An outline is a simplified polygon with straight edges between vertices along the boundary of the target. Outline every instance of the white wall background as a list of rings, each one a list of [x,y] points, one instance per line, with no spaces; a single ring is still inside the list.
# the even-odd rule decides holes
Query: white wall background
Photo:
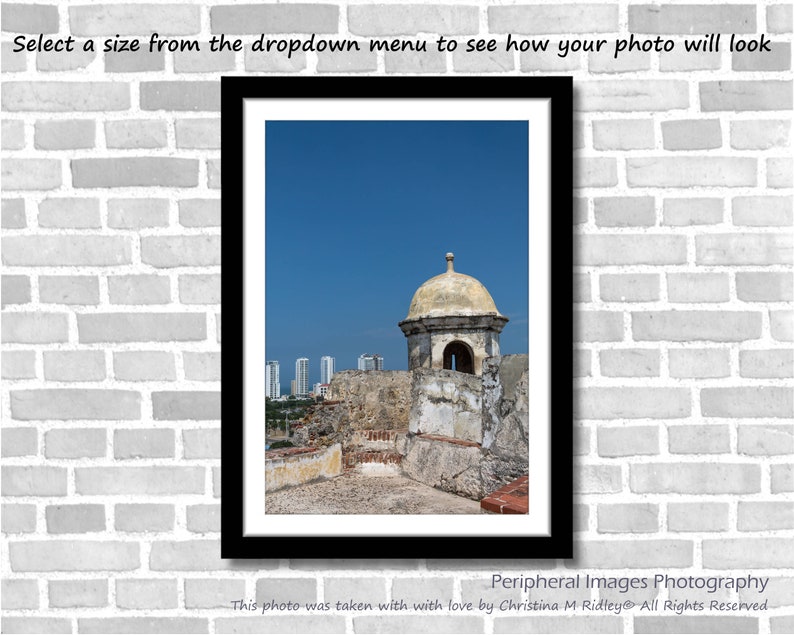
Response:
[[[377,4],[363,0],[318,3],[41,3],[2,3],[2,276],[3,632],[559,632],[791,632],[794,628],[794,476],[792,317],[791,3],[783,2],[685,4],[508,2]],[[333,559],[230,562],[219,559],[219,380],[220,340],[219,75],[352,74],[572,74],[575,80],[575,262],[576,558],[570,562],[528,561],[495,548],[493,561],[393,560],[360,561],[329,551]],[[768,612],[662,614],[452,613],[278,613],[256,618],[229,610],[231,599],[329,601],[528,599],[519,592],[489,590],[491,572],[522,574],[677,575],[769,575]],[[339,37],[498,37],[627,37],[681,37],[715,31],[773,38],[771,54],[713,54],[547,55],[521,54],[301,54],[291,59],[244,52],[217,54],[11,53],[15,35],[46,33],[103,39],[118,33],[145,36],[153,32],[208,40],[214,33],[326,34]],[[598,598],[597,591],[530,595],[530,599]],[[661,591],[660,599],[701,599],[704,592]],[[748,599],[756,594],[720,592],[717,599]]]

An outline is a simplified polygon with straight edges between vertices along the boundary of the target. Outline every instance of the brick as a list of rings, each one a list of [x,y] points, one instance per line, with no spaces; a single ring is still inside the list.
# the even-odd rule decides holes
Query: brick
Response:
[[[668,503],[668,530],[673,531],[689,532],[696,531],[705,531],[718,532],[727,531],[729,527],[729,508],[728,503],[692,502],[684,503]]]
[[[220,111],[220,84],[216,81],[155,81],[151,82],[140,82],[140,105],[142,110],[147,111],[163,110],[180,111]]]
[[[616,111],[621,112],[662,111],[686,108],[689,106],[689,92],[687,82],[674,80],[633,80],[625,79],[618,82],[607,80],[585,81],[580,82],[580,96],[574,107],[577,111],[592,112]],[[591,29],[583,23],[581,28]]]
[[[521,600],[521,590],[516,588],[510,589],[504,589],[497,585],[492,585],[491,578],[484,578],[480,579],[465,579],[461,580],[461,602],[471,602],[473,606],[478,606],[480,601],[487,602],[492,602],[497,605],[502,601],[508,599],[517,602]]]
[[[581,465],[575,474],[574,481],[574,492],[581,494],[588,494],[611,493],[620,492],[622,488],[621,481],[621,467],[614,465]]]
[[[215,633],[249,633],[256,634],[270,631],[276,633],[346,633],[345,616],[315,615],[292,616],[242,617],[216,618],[215,623]]]
[[[436,598],[443,603],[453,600],[453,593],[454,579],[450,577],[395,577],[392,581],[392,592],[391,597],[396,600],[401,599],[410,605],[415,602],[419,603],[425,601],[430,597]]]
[[[748,120],[732,121],[730,125],[730,133],[731,147],[742,150],[769,149],[778,147],[783,148],[789,146],[790,130],[789,122],[782,120],[763,120]]]
[[[2,109],[8,111],[50,111],[54,112],[87,111],[97,112],[127,110],[130,106],[129,84],[114,82],[69,82],[61,81],[55,82],[37,81],[35,82],[5,82],[2,98]]]
[[[221,472],[219,467],[212,467],[212,484],[213,496],[217,498],[220,497],[221,487]]]
[[[562,4],[558,5],[532,5],[488,7],[489,32],[493,33],[534,34],[605,33],[618,31],[618,11],[616,6],[596,4]]]
[[[163,227],[169,225],[169,199],[109,199],[108,204],[108,227],[119,229],[138,229],[146,227]]]
[[[245,70],[248,72],[257,72],[290,73],[297,72],[306,68],[306,57],[304,52],[300,51],[288,57],[288,53],[274,53],[266,54],[252,51],[251,45],[245,46]]]
[[[48,505],[45,509],[47,531],[51,534],[96,532],[105,530],[105,515],[104,506],[99,504],[85,504],[81,505]]]
[[[218,51],[211,51],[210,46],[208,41],[199,41],[200,50],[196,51],[178,51],[173,54],[174,66],[175,73],[192,73],[213,72],[220,73],[226,71],[234,70],[235,66],[235,52],[230,50]]]
[[[702,349],[669,349],[669,372],[671,377],[682,378],[705,378],[726,377],[730,375],[730,363],[728,350],[722,349],[700,348]]]
[[[121,276],[108,276],[108,287],[110,304],[129,304],[133,305],[154,304],[167,304],[171,302],[170,291],[170,281],[167,276],[153,275],[125,275]]]
[[[140,393],[134,391],[102,389],[41,389],[11,391],[11,411],[13,418],[23,420],[41,420],[54,419],[58,420],[81,419],[102,420],[139,419],[141,414]]]
[[[159,633],[163,634],[184,633],[209,633],[209,626],[207,618],[189,617],[127,617],[114,617],[78,618],[77,622],[79,633],[106,635],[110,633]]]
[[[104,60],[105,64],[104,68],[106,73],[158,72],[165,70],[165,53],[156,51],[150,51],[146,50],[137,52],[126,52],[106,53]]]
[[[578,402],[575,407],[578,417],[585,419],[621,419],[644,418],[680,418],[689,416],[691,409],[691,401],[688,389],[659,387],[589,387],[578,390]]]
[[[764,597],[768,602],[769,608],[775,608],[779,607],[790,606],[792,602],[790,590],[792,582],[794,581],[791,577],[782,577],[770,577],[766,589]],[[753,602],[752,597],[757,597],[757,590],[753,589],[744,589],[739,591],[738,595],[740,601],[746,602],[748,601]]]
[[[65,53],[61,52],[40,52],[36,54],[36,70],[44,72],[64,72],[80,70],[87,68],[97,59],[97,53],[93,51],[85,51],[79,48],[74,51]]]
[[[738,501],[738,531],[789,530],[794,528],[794,502],[786,501]]]
[[[152,543],[149,566],[151,571],[190,571],[217,570],[233,568],[233,563],[220,557],[220,539],[209,540],[199,539],[184,541],[156,541]],[[272,569],[276,566],[269,566],[269,561],[257,561],[258,568]],[[272,561],[276,565],[277,561]]]
[[[732,202],[732,217],[734,225],[761,226],[790,226],[794,221],[792,198],[787,196],[747,196],[734,198]]]
[[[175,523],[175,511],[173,505],[163,504],[144,503],[142,504],[116,504],[115,509],[115,530],[126,532],[149,532],[172,531]]]
[[[220,419],[220,392],[216,391],[153,391],[152,395],[153,415],[154,420],[215,420]]]
[[[760,469],[759,465],[722,463],[717,464],[699,463],[677,463],[653,463],[635,464],[630,467],[630,491],[637,493],[708,494],[735,494],[760,492]]]
[[[649,226],[655,225],[655,206],[653,197],[607,197],[594,199],[594,213],[596,225],[600,227]]]
[[[676,634],[689,633],[703,633],[707,632],[718,633],[758,633],[758,617],[712,615],[700,616],[634,616],[634,632],[638,634],[655,633],[672,633]]]
[[[592,375],[591,368],[592,365],[591,360],[591,351],[580,349],[573,350],[573,373],[574,377],[587,377]]]
[[[627,158],[626,164],[628,187],[681,187],[714,186],[728,187],[755,186],[757,179],[757,159],[742,157],[689,156],[680,156],[672,157],[661,156],[655,157]]]
[[[723,204],[721,199],[713,198],[675,198],[673,199],[665,199],[663,205],[663,224],[674,226],[684,226],[721,223],[723,216]]]
[[[307,4],[297,3],[285,5],[258,5],[254,4],[215,6],[210,9],[211,33],[237,34],[284,33],[336,33],[338,29],[338,7],[330,4]]]
[[[138,148],[161,148],[167,146],[167,126],[165,121],[146,119],[132,119],[128,120],[108,121],[104,124],[106,147],[113,148],[131,149]]]
[[[621,150],[650,149],[654,148],[654,137],[653,122],[647,119],[611,119],[609,120],[600,120],[592,122],[593,147],[597,150]]]
[[[571,53],[565,57],[558,56],[559,49],[559,45],[552,42],[546,52],[524,52],[520,53],[519,62],[521,71],[526,72],[540,71],[549,72],[568,72],[577,70],[582,68],[582,55],[578,53]],[[519,41],[524,38],[512,38]]]
[[[660,354],[658,350],[646,349],[614,349],[612,350],[602,350],[599,355],[601,374],[605,376],[616,377],[654,377],[660,375]]]
[[[699,265],[746,265],[789,264],[792,260],[792,243],[790,234],[759,234],[748,233],[744,234],[710,234],[696,236],[696,260]]]
[[[38,445],[37,432],[35,428],[22,428],[20,427],[10,428],[5,427],[0,431],[0,435],[3,457],[15,457],[36,455],[38,450]]]
[[[666,539],[629,539],[602,541],[583,540],[579,542],[575,564],[576,568],[591,568],[606,569],[629,568],[635,569],[644,568],[677,568],[688,567],[693,564],[693,543],[688,540]]]
[[[64,496],[67,492],[67,472],[65,468],[44,466],[3,466],[2,471],[2,496]]]
[[[2,342],[7,343],[39,343],[62,342],[68,341],[68,319],[66,314],[60,313],[20,313],[4,313],[1,326],[2,334]]]
[[[39,298],[42,303],[66,304],[71,305],[95,305],[99,303],[99,285],[97,276],[39,276]]]
[[[738,429],[738,453],[742,455],[757,456],[766,456],[790,454],[794,451],[794,439],[791,426],[783,425],[741,425]]]
[[[171,352],[157,351],[131,351],[127,352],[116,352],[113,357],[114,367],[114,374],[117,379],[128,381],[175,380],[176,376],[174,356]]]
[[[792,33],[792,6],[786,2],[782,4],[776,4],[768,6],[766,10],[767,32],[772,33]]]
[[[716,6],[702,5],[649,5],[633,5],[629,7],[629,31],[636,33],[669,34],[682,34],[686,35],[718,33],[752,33],[756,32],[755,8],[750,5],[720,5]]]
[[[102,313],[100,314],[82,314],[77,316],[79,338],[82,343],[115,342],[133,342],[158,341],[169,342],[173,340],[184,341],[197,341],[204,340],[206,336],[206,322],[204,314],[190,313]]]
[[[746,111],[792,110],[792,83],[788,81],[767,80],[759,81],[747,80],[745,81],[726,81],[700,82],[700,99],[702,111]]]
[[[769,386],[734,386],[732,387],[708,388],[701,389],[701,409],[703,416],[708,417],[750,418],[767,417],[791,417],[794,413],[794,393],[788,388]]]
[[[186,509],[186,524],[188,531],[197,533],[220,532],[221,528],[220,505],[189,505]]]
[[[667,273],[668,297],[671,302],[692,303],[725,302],[729,301],[729,278],[727,273]]]
[[[34,144],[37,149],[52,150],[80,149],[93,148],[95,144],[95,122],[90,120],[38,120],[34,128]]]
[[[744,350],[739,352],[740,377],[765,378],[787,378],[794,377],[794,349],[770,349],[768,350]]]
[[[177,580],[173,579],[117,579],[115,584],[116,592],[116,607],[123,609],[177,609]]]
[[[204,467],[175,467],[147,466],[145,467],[97,467],[75,468],[76,493],[83,495],[97,494],[118,495],[126,494],[159,495],[200,494],[204,492]]]
[[[771,188],[791,188],[794,184],[794,179],[792,176],[792,170],[794,170],[794,161],[787,158],[770,158],[766,160],[767,170],[767,186]]]
[[[220,353],[214,352],[189,352],[187,351],[183,353],[183,359],[186,379],[196,381],[220,381],[221,377],[221,360]]]
[[[715,341],[740,341],[759,338],[761,334],[761,313],[745,311],[647,311],[647,312],[632,312],[632,331],[635,341],[680,341],[685,342],[694,340]]]
[[[2,530],[3,534],[31,533],[36,530],[36,506],[25,504],[2,504],[0,516],[0,520],[2,523]]]
[[[576,303],[588,302],[592,301],[590,278],[589,274],[574,274],[573,279],[573,301]]]
[[[411,52],[407,51],[403,52],[389,52],[385,54],[384,63],[385,69],[387,73],[429,73],[440,74],[446,72],[446,54],[431,50],[425,53]]]
[[[608,311],[574,311],[574,328],[576,340],[588,342],[597,341],[621,341],[623,337],[623,317],[621,313]]]
[[[63,459],[90,458],[102,457],[106,456],[106,433],[104,428],[81,428],[77,429],[63,428],[49,430],[45,433],[44,440],[45,454],[46,458]]]
[[[183,438],[184,458],[189,459],[220,459],[220,429],[216,428],[207,429],[202,427],[201,429],[184,430],[182,434]]]
[[[11,120],[3,120],[1,131],[2,137],[1,141],[3,150],[18,150],[25,148],[25,126],[23,121]]]
[[[0,294],[2,307],[13,305],[20,305],[30,303],[31,299],[30,278],[24,275],[3,275],[0,279]]]
[[[90,579],[88,580],[50,580],[48,584],[49,606],[53,608],[96,608],[108,606],[108,579]]]
[[[207,187],[211,189],[219,189],[221,185],[221,162],[217,159],[210,159],[206,161],[207,183]]]
[[[160,268],[167,268],[185,266],[207,266],[220,264],[220,236],[193,235],[195,236],[146,236],[141,238],[141,258],[144,263]]]
[[[75,159],[71,160],[72,178],[74,187],[192,187],[198,185],[198,161],[194,159],[183,159],[167,157],[119,157],[115,158],[105,158]]]
[[[6,236],[3,240],[3,261],[5,265],[22,266],[97,266],[129,264],[131,260],[131,244],[129,238],[117,236],[91,235],[40,235],[38,236]]]
[[[12,633],[59,633],[70,634],[72,631],[70,620],[65,618],[24,616],[26,617],[2,617],[2,626],[3,632]]]
[[[38,221],[40,227],[56,228],[97,229],[101,227],[99,204],[98,199],[76,198],[49,198],[44,200],[39,204]]]
[[[590,73],[622,73],[649,70],[651,65],[650,60],[650,53],[635,50],[631,51],[625,51],[616,58],[613,50],[606,49],[598,52],[592,52],[588,54],[589,69]]]
[[[598,504],[598,533],[653,533],[659,530],[659,512],[658,505],[646,503],[629,503],[625,504]]]
[[[600,298],[608,302],[643,302],[659,300],[660,292],[660,283],[658,274],[602,274],[599,278]]]
[[[659,454],[659,433],[657,427],[647,426],[627,426],[623,427],[599,427],[597,440],[599,457],[616,457],[640,455],[654,455]]]
[[[234,578],[212,579],[196,579],[190,578],[185,580],[185,608],[189,609],[212,608],[219,608],[228,609],[230,605],[229,597],[246,597],[245,588],[246,584],[244,579]]]
[[[220,120],[216,118],[214,119],[180,119],[175,122],[176,143],[178,148],[203,149],[216,149],[220,148]]]
[[[197,275],[183,275],[179,277],[179,299],[182,304],[219,304],[221,301],[221,276],[218,274],[199,274]]]
[[[175,435],[172,429],[139,429],[127,430],[114,430],[114,456],[117,460],[147,458],[173,458],[175,454]]]
[[[31,4],[3,3],[0,15],[3,25],[2,32],[10,32],[36,34],[58,33],[59,23],[58,6],[48,4]]]
[[[43,363],[45,379],[57,381],[100,381],[105,378],[105,366],[104,351],[44,351],[43,356]]]
[[[687,426],[672,426],[668,428],[669,450],[671,454],[701,454],[724,453],[730,452],[730,431],[728,426],[722,425],[689,425]]]
[[[574,159],[574,172],[576,175],[575,187],[605,187],[617,185],[617,162],[614,158],[593,157],[584,158]]]
[[[719,539],[709,539],[703,540],[703,568],[724,569],[742,569],[789,568],[794,566],[794,542],[791,538],[761,537],[751,538]]]
[[[770,50],[763,54],[753,53],[749,53],[746,51],[732,53],[732,69],[735,71],[757,71],[761,72],[768,71],[788,71],[791,67],[791,47],[790,43],[780,42],[771,42],[769,45]]]
[[[434,33],[450,35],[476,34],[478,30],[478,9],[474,6],[436,5],[380,5],[355,5],[348,7],[348,21],[350,32],[357,35],[370,36],[405,35],[417,35],[421,33]]]
[[[2,379],[32,379],[36,377],[35,360],[35,351],[15,351],[5,350],[0,360],[2,363]]]
[[[775,340],[782,341],[790,341],[794,340],[794,333],[792,327],[794,324],[794,312],[790,311],[770,311],[770,328],[772,336]]]
[[[165,35],[181,35],[198,33],[200,29],[200,8],[195,6],[178,4],[152,4],[118,5],[95,4],[72,7],[69,8],[69,26],[72,34],[89,37],[104,35],[108,36],[123,35],[148,35],[153,31]]]
[[[26,55],[24,52],[14,53],[11,42],[3,42],[1,46],[0,59],[0,70],[4,73],[21,72],[27,70],[27,65]]]
[[[573,224],[582,224],[588,222],[588,199],[579,197],[573,199]]]
[[[321,52],[317,53],[318,60],[317,65],[317,71],[321,73],[335,73],[374,72],[377,68],[377,54],[365,49],[360,51],[350,51],[327,53],[329,52]]]
[[[179,201],[179,223],[186,227],[195,227],[220,226],[221,218],[220,199],[186,199]]]
[[[774,465],[770,466],[771,482],[771,492],[774,494],[794,491],[794,465],[790,464],[783,464],[781,465]]]
[[[688,120],[666,121],[661,123],[663,142],[663,147],[668,150],[703,150],[719,148],[722,146],[722,136],[720,123],[719,119],[692,119]]]
[[[38,580],[16,579],[3,579],[1,588],[4,610],[35,609],[39,609],[39,593]]]
[[[668,264],[681,264],[686,262],[686,237],[656,234],[602,234],[598,235],[581,235],[577,240],[578,249],[574,249],[574,265],[582,266],[595,265]]]
[[[47,190],[59,188],[62,184],[61,161],[53,159],[30,159],[4,158],[1,163],[2,167],[2,186],[6,191],[23,190]],[[6,81],[5,86],[9,86]]]
[[[2,199],[2,229],[24,229],[27,225],[25,211],[25,206],[24,199]]]

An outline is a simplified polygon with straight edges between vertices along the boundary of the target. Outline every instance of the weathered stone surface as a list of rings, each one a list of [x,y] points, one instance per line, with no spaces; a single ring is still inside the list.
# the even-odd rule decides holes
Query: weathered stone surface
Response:
[[[527,461],[528,453],[528,439],[529,413],[528,394],[529,384],[527,355],[507,355],[502,357],[488,358],[483,365],[483,438],[482,445],[493,453],[506,458]]]
[[[409,418],[409,432],[432,434],[481,443],[482,439],[482,380],[477,376],[449,370],[419,369],[413,371],[411,390],[411,408]]]
[[[320,451],[303,454],[289,454],[288,450],[285,455],[272,458],[267,457],[265,470],[266,488],[268,492],[277,490],[282,488],[335,477],[342,473],[342,453],[340,444],[335,444]]]
[[[488,492],[484,489],[481,474],[481,464],[483,452],[479,447],[459,445],[442,441],[426,439],[418,436],[413,436],[408,439],[407,452],[402,462],[404,473],[408,477],[441,490],[476,500],[483,498]]]
[[[349,371],[336,372],[333,377],[326,397],[328,401],[344,401],[348,414],[348,425],[352,430],[373,429],[381,430],[407,428],[410,402],[411,377],[408,371]]]

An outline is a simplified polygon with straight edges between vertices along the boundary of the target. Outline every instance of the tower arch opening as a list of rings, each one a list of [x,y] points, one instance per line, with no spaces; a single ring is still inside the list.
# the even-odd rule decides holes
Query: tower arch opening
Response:
[[[455,341],[448,344],[443,351],[443,369],[455,371],[474,375],[473,353],[470,347],[464,343],[459,341]]]

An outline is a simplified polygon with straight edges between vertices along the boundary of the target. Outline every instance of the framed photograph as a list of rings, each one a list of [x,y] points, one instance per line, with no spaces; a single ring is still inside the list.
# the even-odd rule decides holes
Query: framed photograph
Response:
[[[223,558],[324,557],[343,545],[352,558],[437,558],[442,543],[464,558],[493,557],[474,540],[496,537],[514,558],[572,558],[572,233],[572,80],[568,77],[538,78],[304,78],[224,77],[221,84],[223,311],[221,511]]]

